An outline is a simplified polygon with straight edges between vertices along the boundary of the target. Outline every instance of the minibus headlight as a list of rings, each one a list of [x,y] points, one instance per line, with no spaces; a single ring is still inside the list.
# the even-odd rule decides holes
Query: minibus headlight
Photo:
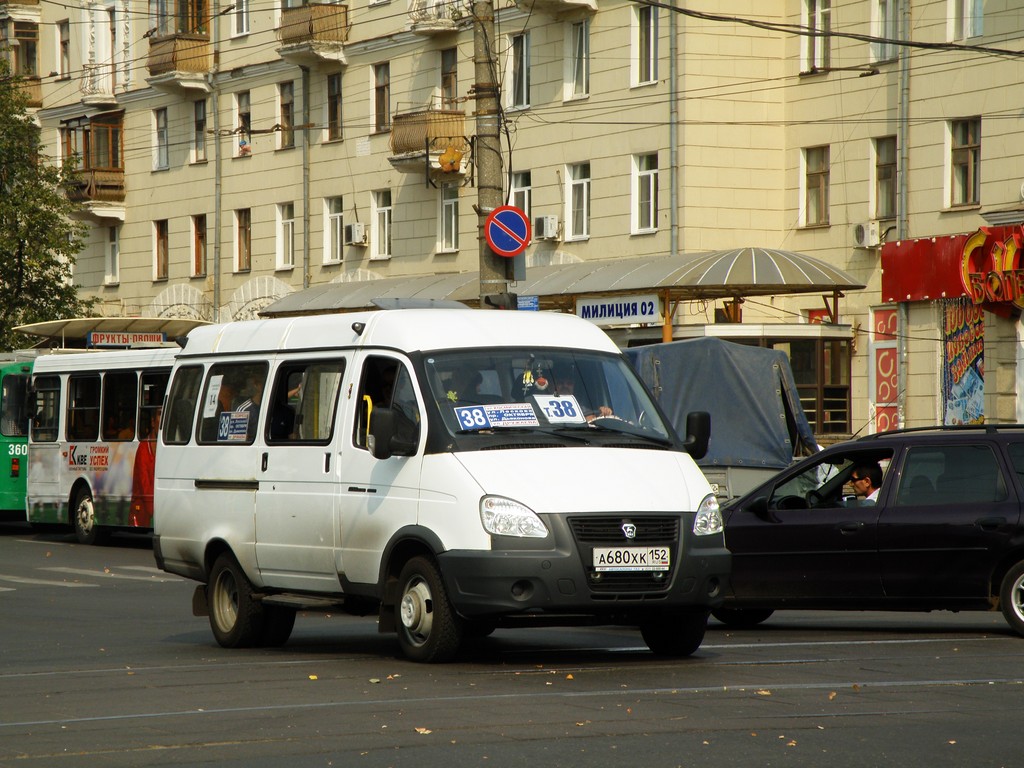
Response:
[[[543,538],[549,534],[547,528],[534,511],[522,504],[508,498],[493,496],[485,496],[480,503],[480,513],[483,526],[488,533],[496,535],[522,537]]]
[[[698,507],[692,533],[699,536],[723,533],[724,526],[718,502],[714,494],[709,494],[702,501]]]

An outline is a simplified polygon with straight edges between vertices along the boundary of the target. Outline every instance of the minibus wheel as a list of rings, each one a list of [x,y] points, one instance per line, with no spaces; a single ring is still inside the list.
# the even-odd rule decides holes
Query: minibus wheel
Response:
[[[289,638],[293,630],[296,617],[296,610],[280,606],[263,606],[264,616],[264,623],[261,636],[258,645],[265,647],[276,647],[283,646]]]
[[[653,653],[658,656],[687,657],[693,654],[700,646],[704,637],[708,620],[708,611],[704,610],[664,612],[640,625],[643,639]]]
[[[96,522],[94,502],[90,492],[86,489],[78,492],[72,507],[72,523],[77,541],[84,545],[91,545],[101,543],[104,538],[103,532]]]
[[[432,561],[424,557],[414,557],[407,562],[401,572],[399,598],[395,607],[399,645],[406,656],[415,661],[433,663],[449,661],[454,657],[462,641],[463,629],[452,608],[438,570]]]
[[[227,552],[217,558],[211,571],[207,589],[210,625],[216,640],[222,647],[231,648],[251,647],[261,640],[265,625],[263,607],[254,598],[252,586],[234,557]]]

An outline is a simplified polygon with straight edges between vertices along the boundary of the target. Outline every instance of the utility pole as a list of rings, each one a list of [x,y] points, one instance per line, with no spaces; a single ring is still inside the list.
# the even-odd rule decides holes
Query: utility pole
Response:
[[[474,50],[475,82],[473,89],[476,102],[476,135],[475,158],[478,196],[475,208],[478,218],[480,306],[484,308],[492,305],[487,303],[485,296],[508,295],[510,260],[496,255],[487,244],[484,228],[488,215],[503,204],[503,165],[501,155],[499,125],[498,85],[495,81],[497,70],[494,31],[494,13],[493,0],[474,0],[472,5],[474,22]]]

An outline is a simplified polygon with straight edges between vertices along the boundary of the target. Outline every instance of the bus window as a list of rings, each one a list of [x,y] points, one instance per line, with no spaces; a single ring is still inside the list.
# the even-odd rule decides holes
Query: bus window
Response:
[[[36,378],[35,385],[36,394],[35,413],[32,424],[32,439],[37,442],[56,442],[58,434],[60,390],[60,378],[56,376],[45,376]]]
[[[304,442],[325,443],[330,441],[332,435],[334,416],[344,370],[344,360],[305,361],[283,365],[278,371],[273,393],[267,431],[267,443]]]
[[[160,372],[144,372],[141,377],[141,399],[139,404],[138,427],[139,439],[155,439],[156,432],[159,428],[160,416],[170,372],[162,371]]]
[[[96,441],[99,432],[100,380],[99,374],[86,376],[73,376],[69,378],[69,388],[67,422],[67,436],[69,440]]]
[[[179,368],[173,382],[167,400],[167,412],[163,421],[163,439],[166,444],[186,444],[190,441],[203,370],[199,365]]]
[[[103,422],[102,439],[110,441],[133,440],[135,436],[135,420],[137,389],[137,374],[133,371],[106,372],[103,384]]]
[[[211,366],[203,399],[203,406],[199,438],[199,443],[231,444],[236,445],[251,444],[255,438],[262,403],[267,367],[266,363],[232,363]]]
[[[29,422],[28,407],[28,397],[29,375],[21,373],[16,374],[12,373],[4,376],[2,384],[2,403],[0,403],[0,433],[7,437],[26,437]]]

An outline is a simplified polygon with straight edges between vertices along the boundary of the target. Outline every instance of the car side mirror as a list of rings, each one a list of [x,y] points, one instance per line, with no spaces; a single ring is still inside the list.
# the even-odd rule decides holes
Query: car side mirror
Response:
[[[704,457],[707,453],[709,445],[711,429],[711,417],[708,412],[700,411],[695,411],[687,414],[686,421],[686,434],[683,446],[695,461]]]
[[[382,460],[395,456],[407,456],[414,455],[418,446],[415,441],[403,439],[398,433],[398,419],[395,410],[389,407],[378,406],[374,408],[370,416],[370,428],[368,442],[371,453],[376,458]]]

